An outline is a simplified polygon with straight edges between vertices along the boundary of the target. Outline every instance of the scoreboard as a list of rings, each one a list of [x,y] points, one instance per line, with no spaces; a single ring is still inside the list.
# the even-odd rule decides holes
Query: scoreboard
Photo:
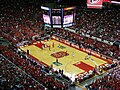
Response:
[[[62,10],[60,9],[51,9],[51,20],[52,18],[51,22],[51,26],[54,28],[61,28],[62,26]]]
[[[67,7],[63,8],[65,7],[59,8],[53,8],[42,6],[41,7],[41,8],[43,12],[42,11],[43,16],[43,20],[46,26],[54,28],[58,28],[67,27],[71,26],[75,24],[75,15],[76,7],[72,6],[74,7]]]
[[[50,19],[50,9],[46,7],[40,7],[44,10],[42,12],[43,16],[42,14],[43,18],[42,16],[44,23],[49,24],[51,24]]]
[[[69,8],[64,8],[63,17],[63,27],[65,27],[72,26],[75,22],[75,7],[67,7]]]

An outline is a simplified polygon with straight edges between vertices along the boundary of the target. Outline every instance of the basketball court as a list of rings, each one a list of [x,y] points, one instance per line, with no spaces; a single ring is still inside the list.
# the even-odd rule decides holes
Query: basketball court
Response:
[[[42,49],[41,42],[37,42],[32,45],[27,46],[23,46],[19,47],[25,52],[27,52],[28,49],[29,51],[29,55],[35,58],[41,62],[46,65],[53,65],[53,68],[59,70],[59,69],[64,70],[64,74],[69,75],[78,75],[78,74],[86,72],[95,68],[96,65],[99,66],[107,63],[107,61],[101,59],[93,56],[92,57],[91,55],[89,60],[85,60],[85,58],[88,54],[75,48],[71,47],[70,46],[55,40],[50,40],[42,42],[44,45],[44,46]],[[48,46],[50,47],[47,47]]]

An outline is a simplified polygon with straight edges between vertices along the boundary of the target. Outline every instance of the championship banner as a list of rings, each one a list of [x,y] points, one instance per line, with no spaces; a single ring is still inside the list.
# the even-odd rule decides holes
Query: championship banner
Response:
[[[90,8],[100,8],[101,10],[102,6],[103,0],[87,0],[87,7]]]

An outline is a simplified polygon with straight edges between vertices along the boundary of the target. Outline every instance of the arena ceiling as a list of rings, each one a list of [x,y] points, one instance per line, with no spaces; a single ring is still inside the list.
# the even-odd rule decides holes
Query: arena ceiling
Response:
[[[13,4],[18,3],[24,3],[29,4],[27,3],[35,4],[39,5],[51,2],[54,3],[52,2],[57,2],[57,4],[63,5],[67,5],[74,6],[72,5],[79,6],[87,6],[86,2],[87,4],[87,0],[0,0],[0,4],[4,5],[2,4],[6,3],[4,4],[8,4],[13,3],[11,4],[15,3]],[[120,2],[120,0],[112,0],[110,1],[115,1]],[[120,5],[119,4],[119,6],[120,6]]]

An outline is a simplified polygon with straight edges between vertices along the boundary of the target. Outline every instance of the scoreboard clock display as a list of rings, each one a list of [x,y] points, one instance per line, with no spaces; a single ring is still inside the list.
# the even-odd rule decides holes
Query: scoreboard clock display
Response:
[[[76,8],[74,7],[60,8],[53,8],[41,6],[41,8],[43,11],[43,20],[46,26],[53,28],[58,28],[67,27],[71,26],[75,24],[75,12]]]

